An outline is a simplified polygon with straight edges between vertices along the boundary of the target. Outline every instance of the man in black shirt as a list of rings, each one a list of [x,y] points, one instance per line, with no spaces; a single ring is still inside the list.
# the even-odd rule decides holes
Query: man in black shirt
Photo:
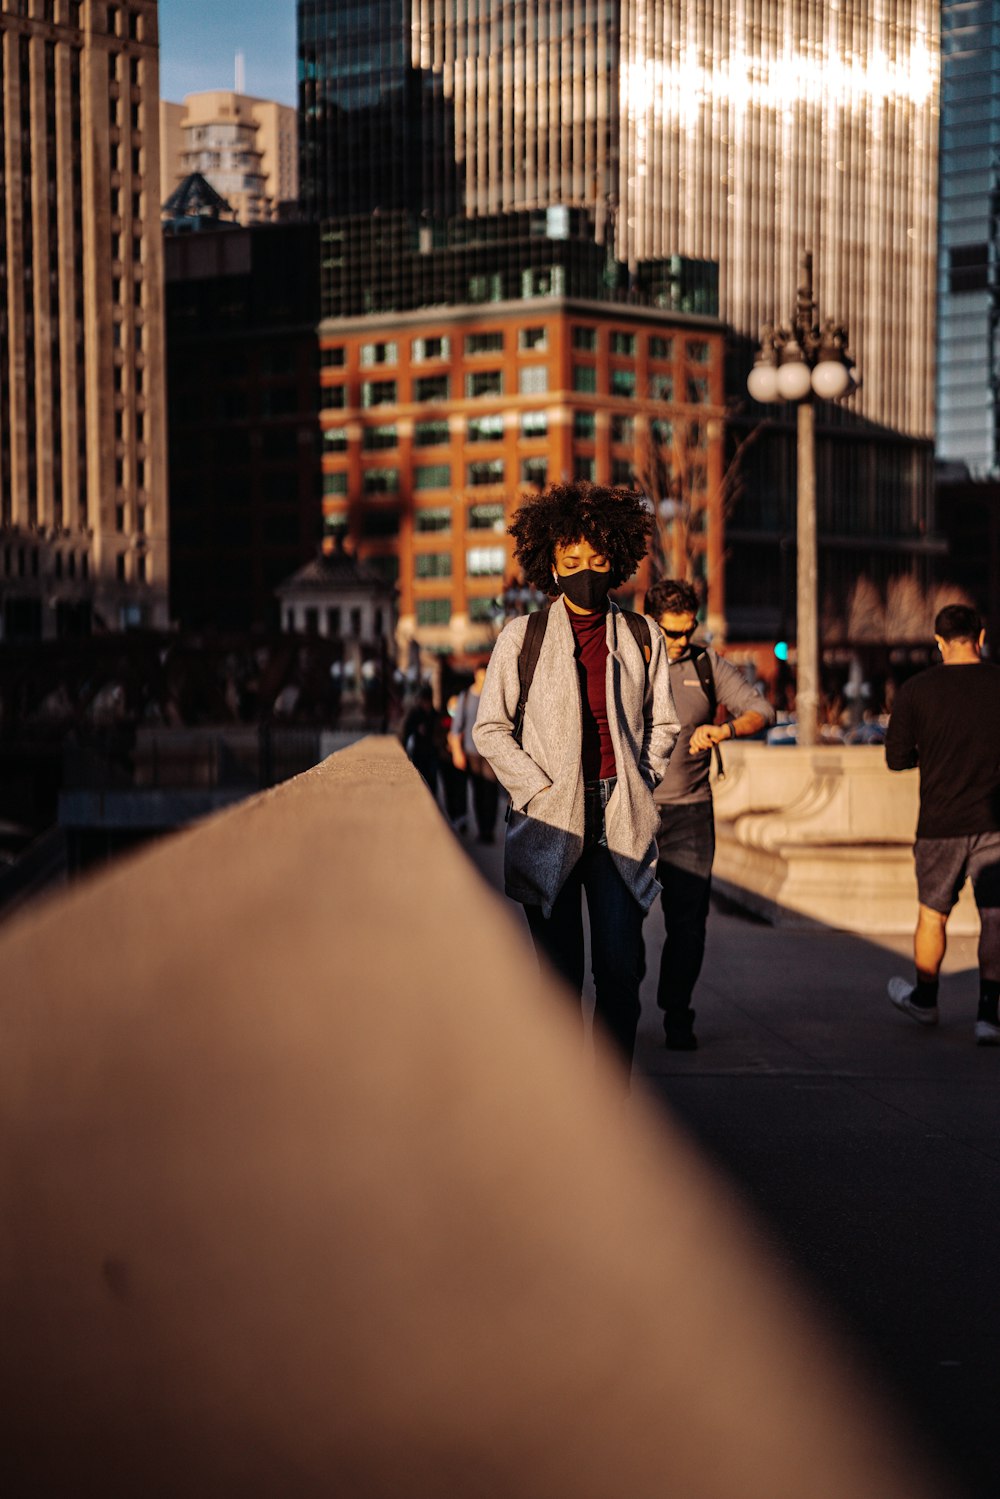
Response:
[[[887,733],[886,758],[890,771],[920,767],[920,809],[915,847],[919,908],[914,944],[916,984],[899,977],[889,980],[889,997],[897,1008],[924,1026],[938,1022],[938,977],[946,946],[946,923],[967,876],[971,877],[981,922],[979,949],[980,997],[974,1038],[979,1045],[1000,1045],[1000,707],[1000,669],[980,660],[984,634],[978,614],[968,606],[950,605],[938,612],[934,636],[944,664],[927,669],[903,685],[898,694]]]

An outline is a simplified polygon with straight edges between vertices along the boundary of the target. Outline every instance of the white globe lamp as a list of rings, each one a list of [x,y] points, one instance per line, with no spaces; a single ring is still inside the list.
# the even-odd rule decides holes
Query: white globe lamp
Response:
[[[836,400],[848,393],[852,383],[849,369],[842,361],[834,359],[824,359],[817,364],[812,373],[811,381],[814,392],[823,399]]]
[[[772,363],[758,357],[748,377],[747,388],[750,395],[755,401],[765,404],[773,403],[779,400],[778,381],[778,371]]]

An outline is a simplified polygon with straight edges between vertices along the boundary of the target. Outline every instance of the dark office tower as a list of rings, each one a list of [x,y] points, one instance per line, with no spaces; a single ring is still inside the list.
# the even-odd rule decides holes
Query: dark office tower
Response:
[[[938,305],[937,449],[940,458],[966,467],[974,477],[1000,476],[1000,435],[997,416],[1000,397],[1000,348],[997,341],[1000,322],[1000,3],[945,0],[942,6],[942,56]]]
[[[0,0],[0,546],[0,631],[6,639],[86,633],[90,628],[167,625],[167,519],[163,358],[162,245],[159,223],[158,74],[157,9],[153,0]]]
[[[346,4],[341,0],[298,0],[300,151],[300,195],[307,216],[317,219],[400,209],[446,216],[455,213],[457,173],[452,110],[444,96],[445,80],[441,73],[414,65],[411,0],[371,0],[367,3]]]

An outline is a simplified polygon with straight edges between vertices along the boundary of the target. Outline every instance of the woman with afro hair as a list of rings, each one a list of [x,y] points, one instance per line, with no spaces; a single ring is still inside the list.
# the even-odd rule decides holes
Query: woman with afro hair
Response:
[[[525,579],[552,596],[522,718],[519,659],[532,616],[517,617],[504,628],[493,651],[482,692],[473,740],[512,797],[505,846],[506,894],[523,904],[535,944],[579,995],[584,975],[582,896],[586,893],[598,1017],[631,1065],[640,1008],[639,990],[644,970],[643,918],[660,889],[656,877],[658,812],[651,792],[662,776],[679,728],[672,702],[663,636],[650,620],[635,628],[608,595],[632,575],[645,553],[652,522],[641,496],[629,490],[578,483],[552,486],[520,507],[510,528]]]

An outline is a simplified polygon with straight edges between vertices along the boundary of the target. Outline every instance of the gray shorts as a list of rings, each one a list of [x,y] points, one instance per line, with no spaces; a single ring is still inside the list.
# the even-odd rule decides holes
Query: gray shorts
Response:
[[[919,902],[942,914],[949,914],[956,902],[967,877],[972,879],[976,903],[980,909],[1000,907],[1000,831],[946,838],[917,838],[914,850]]]

